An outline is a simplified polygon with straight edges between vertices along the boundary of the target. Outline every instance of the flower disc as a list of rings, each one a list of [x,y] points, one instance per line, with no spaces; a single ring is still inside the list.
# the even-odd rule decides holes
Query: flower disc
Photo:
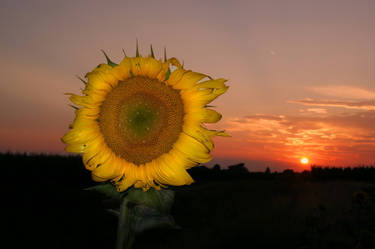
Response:
[[[100,129],[109,148],[124,159],[137,165],[143,164],[149,162],[172,149],[173,144],[177,141],[178,137],[182,130],[184,110],[182,100],[178,90],[172,88],[156,79],[152,79],[140,76],[135,76],[119,82],[118,84],[106,97],[100,108],[99,121]]]
[[[221,119],[221,115],[214,110],[206,108],[208,104],[229,89],[224,83],[225,79],[214,79],[203,74],[185,70],[175,58],[171,58],[162,62],[153,58],[151,52],[151,56],[144,58],[140,56],[130,58],[125,57],[119,66],[108,59],[108,64],[101,64],[91,72],[86,75],[85,88],[82,92],[83,96],[71,94],[70,99],[76,106],[76,116],[70,130],[63,136],[62,141],[67,144],[65,150],[69,152],[82,153],[83,162],[86,168],[92,172],[93,181],[106,181],[111,180],[117,187],[119,191],[123,191],[132,186],[146,190],[151,187],[158,189],[167,185],[173,185],[177,186],[191,184],[193,180],[186,170],[201,163],[205,163],[211,160],[210,153],[214,146],[211,138],[215,136],[229,136],[223,131],[209,130],[202,126],[203,123],[216,123]],[[177,69],[171,71],[171,64]]]

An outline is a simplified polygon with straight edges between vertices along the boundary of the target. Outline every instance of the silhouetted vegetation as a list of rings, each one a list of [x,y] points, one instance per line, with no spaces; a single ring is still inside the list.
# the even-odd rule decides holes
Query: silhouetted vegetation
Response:
[[[272,172],[267,166],[265,172],[249,172],[242,162],[240,164],[228,166],[228,169],[221,169],[220,165],[215,165],[212,169],[202,166],[195,167],[189,170],[194,179],[201,180],[224,180],[247,179],[272,179],[279,178],[277,179],[286,178],[291,179],[314,180],[322,181],[323,180],[346,180],[369,181],[375,181],[375,167],[371,166],[343,167],[332,167],[312,166],[310,170],[306,170],[302,172],[296,172],[292,169],[286,169],[281,172]]]
[[[211,168],[200,166],[188,170],[196,182],[190,186],[172,187],[176,192],[176,198],[172,213],[182,230],[152,230],[141,235],[136,240],[134,249],[149,248],[157,249],[194,248],[258,248],[302,248],[306,249],[325,248],[375,248],[375,168],[365,166],[346,168],[313,166],[309,171],[298,172],[288,169],[281,172],[275,172],[268,168],[263,172],[250,172],[243,163],[222,168],[218,164]],[[117,220],[105,210],[105,205],[97,194],[82,190],[95,184],[91,179],[90,172],[85,169],[79,156],[55,156],[2,153],[0,157],[1,177],[1,223],[7,232],[3,236],[3,245],[9,244],[5,248],[81,248],[114,248]]]

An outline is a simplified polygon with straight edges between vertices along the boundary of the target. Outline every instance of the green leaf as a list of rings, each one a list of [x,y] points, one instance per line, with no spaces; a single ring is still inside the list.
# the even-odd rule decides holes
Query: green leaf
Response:
[[[144,205],[137,205],[131,209],[130,218],[130,222],[131,230],[138,234],[150,229],[161,228],[166,228],[181,229],[175,222],[172,216],[159,212],[158,210]]]
[[[108,198],[116,200],[120,200],[121,198],[121,193],[119,193],[114,185],[110,183],[102,183],[104,184],[99,184],[92,187],[90,187],[83,190],[94,191],[95,191],[106,196]]]
[[[152,188],[145,192],[140,189],[132,188],[133,189],[129,189],[128,194],[126,198],[129,202],[134,204],[137,205],[143,205],[157,210],[162,213],[168,213],[170,210],[173,204],[174,200],[174,192],[175,191],[162,189],[163,190],[156,190]]]

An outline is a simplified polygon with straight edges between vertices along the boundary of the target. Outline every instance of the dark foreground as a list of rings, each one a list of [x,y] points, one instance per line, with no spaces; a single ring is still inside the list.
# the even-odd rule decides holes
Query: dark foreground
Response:
[[[227,172],[211,171],[217,178],[206,176],[210,171],[202,169],[191,172],[198,181],[190,186],[176,188],[176,199],[172,212],[176,221],[183,229],[171,230],[166,229],[152,230],[137,237],[133,248],[171,249],[250,248],[260,249],[265,248],[331,248],[375,248],[375,185],[371,178],[359,181],[358,178],[343,177],[324,179],[288,172],[281,174],[260,173],[247,177],[239,166],[232,175]],[[1,179],[1,225],[6,232],[1,235],[4,248],[36,248],[43,249],[72,248],[114,249],[117,219],[105,211],[100,198],[97,194],[81,190],[94,184],[78,157],[54,157],[0,155]]]

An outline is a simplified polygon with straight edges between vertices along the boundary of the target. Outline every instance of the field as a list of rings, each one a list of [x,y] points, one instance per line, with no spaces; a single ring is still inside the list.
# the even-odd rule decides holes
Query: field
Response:
[[[179,230],[165,229],[150,230],[138,236],[133,248],[174,249],[200,248],[204,249],[215,248],[298,248],[302,249],[317,248],[375,248],[375,186],[372,178],[359,180],[354,177],[323,179],[309,175],[291,172],[246,174],[241,166],[231,168],[233,174],[220,169],[212,170],[201,168],[190,171],[197,182],[190,186],[175,188],[176,198],[172,212],[177,224],[181,226]],[[82,189],[93,185],[89,173],[83,167],[79,157],[41,156],[33,156],[2,154],[0,158],[2,173],[1,189],[2,203],[1,222],[6,231],[2,237],[8,248],[82,248],[114,248],[117,222],[116,218],[106,211],[99,195]]]

